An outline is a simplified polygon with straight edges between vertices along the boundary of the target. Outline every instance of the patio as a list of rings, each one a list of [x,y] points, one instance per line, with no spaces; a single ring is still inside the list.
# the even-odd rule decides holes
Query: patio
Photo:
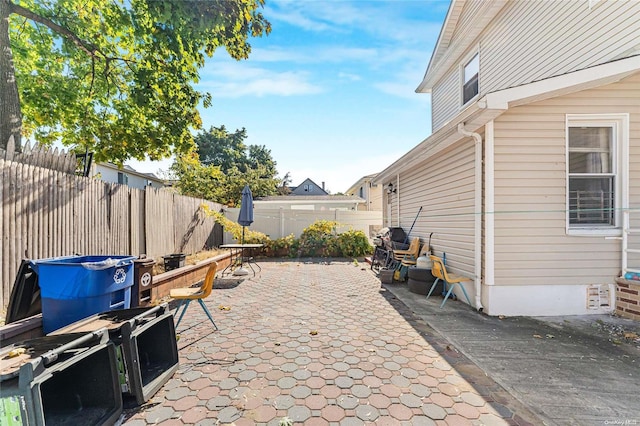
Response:
[[[525,408],[517,411],[517,406],[499,386],[459,353],[446,354],[447,345],[430,336],[428,328],[385,289],[367,267],[341,259],[337,261],[281,261],[261,262],[262,272],[253,279],[217,279],[212,294],[206,302],[220,330],[213,332],[211,324],[197,305],[192,306],[178,329],[180,366],[173,378],[145,405],[125,410],[122,423],[127,425],[300,424],[410,424],[417,425],[440,424],[460,425],[469,424],[529,424],[536,421]]]

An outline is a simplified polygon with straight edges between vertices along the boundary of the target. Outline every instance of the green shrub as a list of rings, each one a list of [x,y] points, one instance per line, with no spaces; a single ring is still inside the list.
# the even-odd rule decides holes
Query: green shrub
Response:
[[[299,256],[343,257],[354,258],[360,257],[373,253],[373,248],[369,243],[367,236],[362,231],[350,230],[337,235],[336,228],[340,223],[333,221],[319,220],[304,229],[299,239],[295,238],[293,234],[272,241],[266,234],[245,228],[244,242],[264,244],[263,254],[270,257],[294,257]],[[203,210],[232,235],[234,239],[240,242],[242,237],[242,226],[225,217],[222,213],[211,211],[206,205],[202,205]]]
[[[361,257],[373,253],[373,247],[371,246],[367,237],[362,231],[353,230],[349,230],[337,236],[336,244],[341,257]]]
[[[308,227],[304,229],[299,240],[298,252],[298,256],[321,256],[325,257],[336,256],[335,245],[331,243],[335,236],[335,228],[339,223],[332,221],[320,220],[315,222]]]

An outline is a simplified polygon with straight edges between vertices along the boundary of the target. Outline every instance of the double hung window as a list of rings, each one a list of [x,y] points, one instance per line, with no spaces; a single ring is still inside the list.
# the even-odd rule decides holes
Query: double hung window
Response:
[[[600,230],[612,229],[618,226],[618,211],[622,201],[622,172],[622,150],[626,151],[625,119],[621,116],[568,116],[567,123],[567,213],[569,230]]]
[[[466,63],[463,69],[463,106],[476,96],[478,95],[479,91],[478,81],[479,67],[479,57],[477,53],[471,60]]]

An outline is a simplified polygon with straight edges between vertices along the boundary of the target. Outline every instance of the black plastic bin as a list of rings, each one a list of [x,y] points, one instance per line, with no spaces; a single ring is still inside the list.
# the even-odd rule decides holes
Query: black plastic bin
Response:
[[[175,269],[185,266],[186,255],[181,253],[176,254],[172,254],[163,256],[164,262],[164,267],[165,271],[169,271]]]
[[[34,339],[8,346],[0,350],[0,424],[9,426],[18,425],[113,425],[122,413],[123,402],[118,380],[116,347],[110,342],[105,329],[89,333],[74,333],[56,336],[48,336]]]
[[[151,300],[151,290],[153,286],[153,268],[155,264],[155,260],[150,258],[140,257],[134,261],[134,280],[132,289],[131,306],[133,308],[149,303]]]
[[[121,351],[124,362],[124,370],[120,375],[121,392],[126,396],[135,397],[137,404],[142,404],[154,395],[169,379],[175,372],[179,365],[177,345],[173,316],[169,310],[167,303],[159,306],[147,308],[135,308],[105,312],[82,320],[54,332],[56,334],[84,332],[105,328],[108,330],[110,341]]]

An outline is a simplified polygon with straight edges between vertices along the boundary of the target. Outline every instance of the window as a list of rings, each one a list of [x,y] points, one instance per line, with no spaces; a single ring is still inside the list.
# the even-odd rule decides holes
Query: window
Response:
[[[477,54],[464,66],[463,73],[463,105],[467,103],[476,96],[479,92],[478,82],[479,66],[479,55]]]
[[[125,174],[121,172],[118,172],[118,183],[121,184],[128,184],[128,175]]]
[[[591,116],[569,116],[567,122],[567,212],[569,230],[600,230],[613,229],[618,226],[618,209],[622,204],[622,170],[626,167],[622,163],[622,153],[626,151],[628,143],[625,124],[628,120],[621,116]]]
[[[305,192],[313,192],[313,185],[309,184],[305,184],[304,187],[303,186]]]

